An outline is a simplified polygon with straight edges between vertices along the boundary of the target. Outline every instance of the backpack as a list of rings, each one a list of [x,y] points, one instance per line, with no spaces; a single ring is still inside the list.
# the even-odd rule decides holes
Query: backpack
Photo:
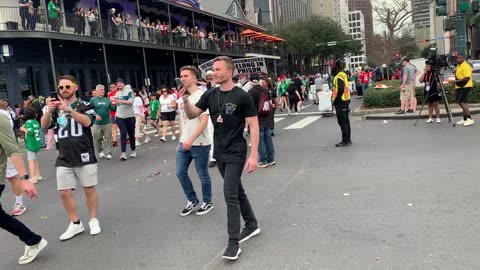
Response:
[[[262,89],[262,91],[260,94],[258,106],[258,116],[262,117],[269,116],[271,109],[270,100],[265,90]]]

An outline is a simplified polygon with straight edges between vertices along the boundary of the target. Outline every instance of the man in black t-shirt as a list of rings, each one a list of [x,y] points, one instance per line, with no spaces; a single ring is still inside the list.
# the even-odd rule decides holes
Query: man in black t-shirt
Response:
[[[185,89],[181,89],[185,112],[189,119],[194,119],[208,109],[214,128],[214,157],[217,161],[217,166],[224,180],[224,195],[227,206],[228,230],[229,238],[228,245],[222,257],[229,260],[236,260],[241,252],[239,244],[260,233],[256,219],[249,201],[242,185],[241,176],[244,168],[251,174],[257,167],[259,132],[259,127],[256,108],[252,97],[240,88],[234,85],[232,78],[234,68],[233,59],[224,56],[213,59],[213,80],[219,87],[206,91],[195,105],[190,103]],[[247,156],[247,143],[243,136],[245,121],[250,128],[251,144],[251,151],[250,156],[245,164]],[[245,227],[241,233],[240,214],[245,222]]]
[[[95,156],[92,133],[90,128],[95,120],[95,112],[93,106],[88,103],[76,99],[76,92],[78,89],[77,81],[75,77],[68,75],[59,77],[58,87],[60,94],[56,100],[52,100],[48,105],[48,109],[41,119],[42,127],[47,128],[54,127],[58,146],[59,153],[55,165],[57,168],[57,187],[64,206],[68,214],[71,221],[65,233],[60,236],[60,240],[67,240],[84,231],[84,228],[78,216],[76,208],[76,204],[72,191],[76,189],[77,182],[80,182],[84,189],[88,208],[90,216],[89,226],[91,235],[98,235],[101,231],[99,222],[96,216],[98,201],[95,187],[97,184],[97,161]]]

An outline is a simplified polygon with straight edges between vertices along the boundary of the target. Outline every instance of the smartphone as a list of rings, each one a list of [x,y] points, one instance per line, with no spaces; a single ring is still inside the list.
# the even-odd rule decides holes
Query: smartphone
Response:
[[[177,89],[182,88],[184,87],[183,83],[180,78],[175,78],[175,82],[177,87]]]
[[[184,88],[184,85],[180,78],[175,78],[175,82],[177,86],[177,89]],[[186,93],[189,94],[188,90],[186,90]]]
[[[50,98],[55,99],[57,98],[57,92],[50,92],[50,96],[49,94]]]

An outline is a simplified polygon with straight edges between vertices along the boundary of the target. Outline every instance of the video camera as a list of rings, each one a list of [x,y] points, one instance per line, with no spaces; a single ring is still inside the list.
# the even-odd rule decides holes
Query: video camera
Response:
[[[438,55],[436,51],[436,48],[432,47],[431,49],[430,47],[430,55],[428,59],[425,63],[426,64],[431,65],[436,74],[440,73],[440,70],[444,67],[448,67],[449,65],[448,61],[447,60],[447,56],[445,55]]]

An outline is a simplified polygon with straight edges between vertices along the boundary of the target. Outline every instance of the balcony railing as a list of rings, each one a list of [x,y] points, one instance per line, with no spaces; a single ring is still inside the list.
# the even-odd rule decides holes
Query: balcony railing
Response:
[[[83,15],[63,13],[59,12],[57,18],[47,18],[44,8],[32,8],[0,7],[0,31],[31,31],[54,32],[76,35],[82,35],[100,38],[120,40],[146,43],[179,48],[193,49],[221,53],[228,53],[244,55],[246,53],[254,53],[270,55],[278,55],[278,51],[272,44],[255,41],[248,41],[241,36],[231,35],[224,35],[220,37],[214,36],[210,38],[206,35],[196,35],[188,33],[184,34],[178,33],[175,29],[165,32],[159,31],[156,29],[148,26],[144,27],[138,27],[133,19],[130,23],[114,23],[107,20],[99,20],[98,16],[92,17],[88,17],[86,13]]]

